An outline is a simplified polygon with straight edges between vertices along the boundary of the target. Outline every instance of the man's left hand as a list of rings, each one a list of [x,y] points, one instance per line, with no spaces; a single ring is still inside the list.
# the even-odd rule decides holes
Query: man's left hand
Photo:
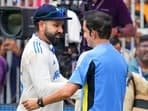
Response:
[[[37,98],[30,98],[32,99],[28,99],[22,102],[22,103],[27,110],[27,111],[31,111],[35,109],[38,109],[39,107],[37,103]]]

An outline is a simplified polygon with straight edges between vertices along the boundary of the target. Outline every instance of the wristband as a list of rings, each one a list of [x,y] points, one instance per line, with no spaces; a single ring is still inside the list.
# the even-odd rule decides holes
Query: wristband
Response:
[[[44,107],[44,106],[42,98],[38,98],[37,103],[39,107]]]

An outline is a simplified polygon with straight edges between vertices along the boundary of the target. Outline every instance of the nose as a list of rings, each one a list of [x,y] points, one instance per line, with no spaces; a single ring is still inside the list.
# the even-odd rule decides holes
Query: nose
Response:
[[[58,31],[59,33],[63,33],[63,27],[61,26],[59,26]]]

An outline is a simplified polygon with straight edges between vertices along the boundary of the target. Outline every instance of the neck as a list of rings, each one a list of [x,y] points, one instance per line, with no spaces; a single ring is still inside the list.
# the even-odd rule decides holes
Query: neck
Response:
[[[36,34],[39,38],[40,39],[45,42],[49,44],[51,44],[51,43],[43,33],[41,33],[37,32]]]
[[[109,40],[105,39],[98,39],[100,40],[96,41],[94,47],[101,44],[109,43]]]

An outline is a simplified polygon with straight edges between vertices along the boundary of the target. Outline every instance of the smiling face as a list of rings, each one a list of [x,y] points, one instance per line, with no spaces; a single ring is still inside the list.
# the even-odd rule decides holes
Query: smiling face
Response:
[[[138,56],[141,61],[145,63],[148,63],[148,41],[144,41],[140,43],[138,49]]]

